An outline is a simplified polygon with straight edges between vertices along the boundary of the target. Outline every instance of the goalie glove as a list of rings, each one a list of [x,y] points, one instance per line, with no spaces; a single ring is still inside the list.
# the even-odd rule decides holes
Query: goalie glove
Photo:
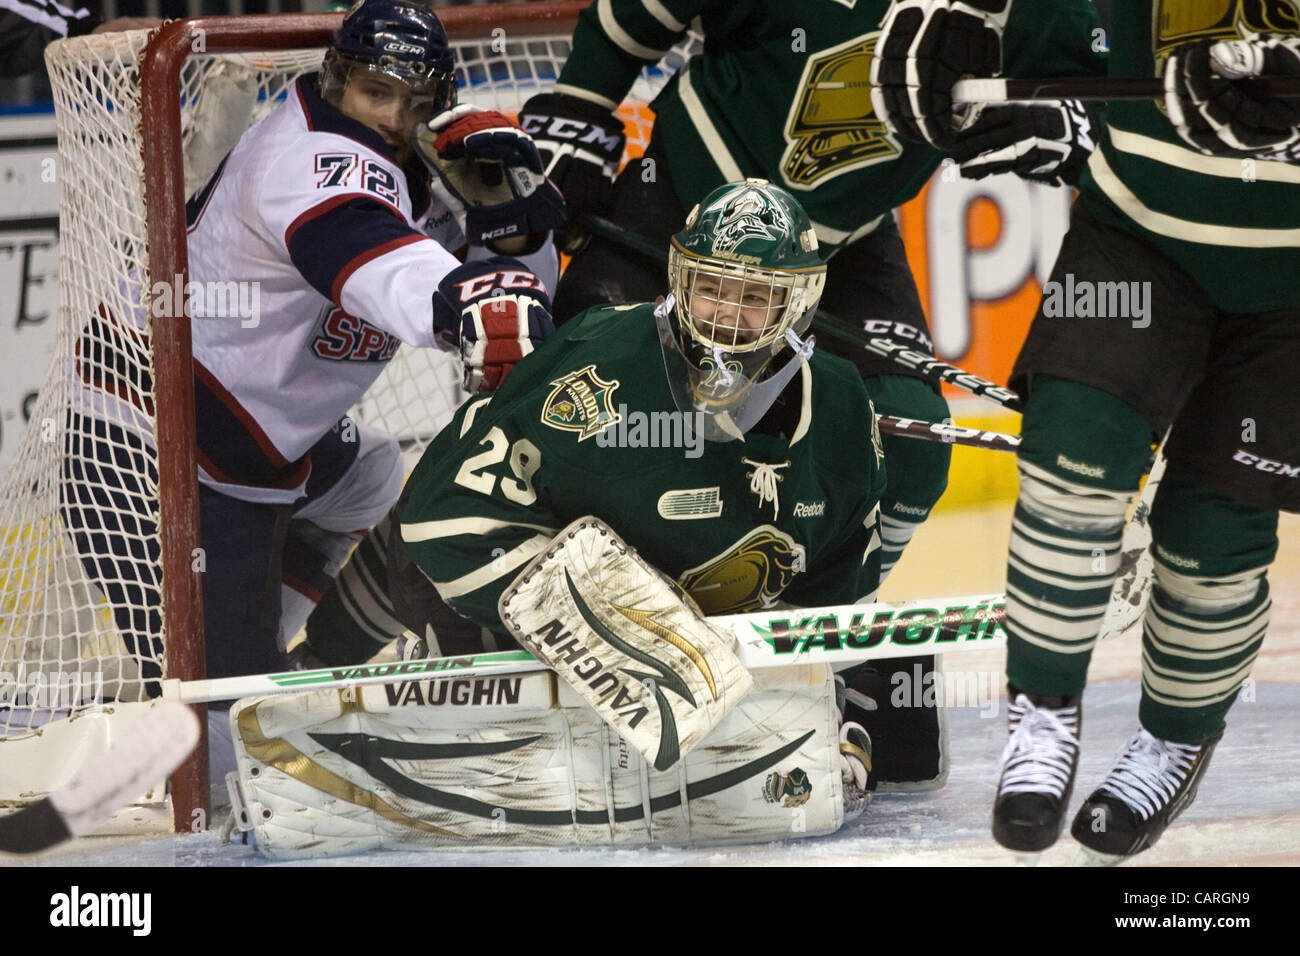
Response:
[[[484,245],[497,240],[545,233],[563,227],[565,220],[564,200],[557,188],[546,178],[537,148],[525,132],[502,114],[463,104],[416,126],[413,135],[416,152],[464,210],[466,240],[472,245]]]
[[[876,116],[903,137],[947,151],[955,143],[958,131],[973,118],[953,114],[952,89],[957,80],[965,76],[988,77],[1002,72],[1002,36],[1009,14],[1012,0],[897,0],[889,10],[876,43],[870,71],[871,97]]]
[[[979,113],[974,123],[961,133],[949,154],[960,166],[962,177],[972,179],[1005,173],[1014,173],[1025,179],[1052,185],[1075,185],[1095,146],[1092,134],[1093,125],[1088,112],[1079,100],[1029,105],[990,106]]]
[[[463,363],[464,385],[469,392],[490,392],[500,387],[516,363],[530,352],[555,330],[550,315],[550,302],[542,281],[518,261],[507,257],[494,258],[466,263],[446,274],[434,297],[434,327],[444,340],[459,347]]]
[[[607,526],[592,516],[568,525],[501,595],[498,607],[501,621],[525,649],[550,667],[659,772],[668,769],[708,734],[751,689],[753,680],[735,655],[736,637],[709,624],[681,589],[642,559]]]
[[[610,205],[613,184],[623,155],[626,138],[622,122],[608,110],[593,102],[574,96],[558,93],[538,94],[527,101],[520,113],[520,124],[532,137],[541,156],[545,173],[563,194],[571,223],[563,245],[567,251],[580,241],[581,233],[571,224],[585,214],[603,215]]]
[[[1166,60],[1164,76],[1166,111],[1180,137],[1203,153],[1293,161],[1300,158],[1300,100],[1280,98],[1255,99],[1231,81],[1260,76],[1300,75],[1300,36],[1253,35],[1244,39],[1214,42],[1206,39],[1177,47]]]

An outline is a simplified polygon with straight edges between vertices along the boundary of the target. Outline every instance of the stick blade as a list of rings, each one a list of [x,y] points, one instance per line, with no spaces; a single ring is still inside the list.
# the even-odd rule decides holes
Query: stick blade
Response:
[[[127,729],[107,751],[83,765],[66,785],[38,802],[0,819],[0,852],[36,853],[91,830],[108,815],[138,797],[151,785],[169,776],[192,751],[200,738],[199,720],[188,707],[173,701],[158,701],[144,718]]]

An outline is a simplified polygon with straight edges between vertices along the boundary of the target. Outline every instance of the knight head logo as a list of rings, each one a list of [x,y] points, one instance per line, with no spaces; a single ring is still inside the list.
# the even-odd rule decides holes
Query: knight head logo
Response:
[[[717,223],[713,245],[713,255],[731,256],[741,243],[752,238],[770,242],[778,241],[792,227],[783,210],[769,201],[760,189],[750,187],[725,198]]]

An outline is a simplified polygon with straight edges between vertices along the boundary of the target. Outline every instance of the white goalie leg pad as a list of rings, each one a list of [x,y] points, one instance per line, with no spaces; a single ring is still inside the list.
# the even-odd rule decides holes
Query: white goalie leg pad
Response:
[[[551,667],[657,770],[667,770],[701,740],[748,693],[753,681],[735,655],[736,637],[709,624],[675,583],[645,562],[602,521],[587,516],[566,527],[502,594],[499,604],[500,619],[524,648]]]
[[[830,669],[816,665],[763,671],[754,689],[701,743],[667,772],[655,771],[579,697],[550,674],[412,681],[351,691],[322,691],[239,701],[230,713],[237,744],[242,827],[253,831],[261,853],[279,859],[359,853],[378,848],[441,850],[497,849],[522,846],[697,845],[763,841],[821,835],[836,830],[844,820],[841,749]]]

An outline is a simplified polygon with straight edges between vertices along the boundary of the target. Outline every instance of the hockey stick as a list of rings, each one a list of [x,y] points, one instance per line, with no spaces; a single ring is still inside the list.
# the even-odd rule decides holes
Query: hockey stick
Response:
[[[35,853],[88,832],[111,813],[141,796],[148,788],[166,779],[194,748],[199,739],[199,721],[188,707],[174,701],[158,701],[150,706],[150,712],[126,731],[109,749],[80,767],[66,785],[31,805],[0,818],[0,851],[11,853]]]
[[[877,415],[877,421],[882,433],[898,436],[1012,452],[1018,451],[1021,441],[1019,436],[957,425],[949,422],[928,422],[895,416]]]
[[[903,367],[916,371],[928,378],[956,385],[980,397],[987,399],[1014,411],[1023,412],[1024,404],[1019,394],[1012,390],[975,375],[930,354],[916,350],[905,344],[880,336],[867,336],[863,334],[861,341],[863,347],[874,354],[888,359]]]
[[[1025,79],[987,78],[960,80],[953,87],[952,99],[955,104],[1049,101],[1068,99],[1085,101],[1160,100],[1165,96],[1164,80],[1159,78],[1070,77],[1055,79]],[[1300,97],[1300,76],[1271,76],[1235,81],[1234,85],[1252,97],[1259,99],[1274,97]]]
[[[1006,637],[1001,625],[1006,606],[1002,594],[990,594],[959,598],[783,610],[711,617],[710,622],[733,631],[737,635],[739,660],[748,669],[759,669],[818,663],[837,664],[1002,646]],[[547,670],[546,666],[524,651],[517,650],[197,681],[164,680],[164,696],[188,704],[327,688],[338,689],[405,680],[472,678]]]

